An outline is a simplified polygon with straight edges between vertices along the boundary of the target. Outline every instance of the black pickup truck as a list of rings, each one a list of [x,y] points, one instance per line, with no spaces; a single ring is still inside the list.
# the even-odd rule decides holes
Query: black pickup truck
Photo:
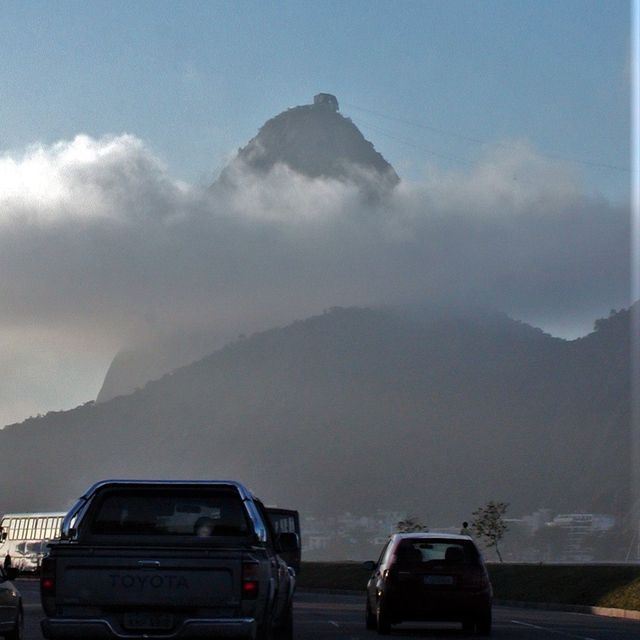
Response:
[[[228,481],[148,481],[112,480],[96,483],[82,496],[64,519],[61,540],[51,545],[49,555],[42,561],[41,596],[45,617],[41,624],[45,639],[142,638],[182,639],[228,637],[289,640],[292,635],[292,600],[295,587],[295,572],[283,557],[295,557],[299,550],[299,537],[294,531],[275,532],[265,506],[240,483]]]

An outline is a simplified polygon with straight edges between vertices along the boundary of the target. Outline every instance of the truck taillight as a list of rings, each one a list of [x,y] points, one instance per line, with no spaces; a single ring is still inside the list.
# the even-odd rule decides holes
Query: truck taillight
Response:
[[[40,584],[42,595],[55,595],[56,580],[55,569],[55,561],[50,558],[44,558],[42,562]]]
[[[259,591],[259,563],[248,562],[242,564],[242,599],[256,599]]]
[[[41,568],[40,587],[42,605],[46,615],[52,615],[55,607],[56,583],[56,567],[55,560],[45,557],[42,562]]]
[[[42,590],[48,593],[51,593],[55,591],[55,580],[52,578],[42,578],[41,581],[41,586]]]

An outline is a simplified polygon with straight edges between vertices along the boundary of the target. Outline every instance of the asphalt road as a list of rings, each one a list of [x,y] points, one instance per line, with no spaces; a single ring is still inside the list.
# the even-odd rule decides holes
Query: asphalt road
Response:
[[[640,622],[600,617],[582,614],[552,612],[495,607],[493,638],[507,640],[561,640],[565,639],[582,640],[640,640]],[[364,629],[364,597],[356,596],[297,593],[294,620],[296,640],[340,640],[373,639],[378,634]],[[38,622],[42,615],[39,603],[38,582],[33,580],[18,580],[17,585],[22,594],[25,607],[25,640],[38,640],[42,638]],[[400,625],[393,628],[392,637],[437,640],[463,639],[469,637],[460,630],[460,625]]]

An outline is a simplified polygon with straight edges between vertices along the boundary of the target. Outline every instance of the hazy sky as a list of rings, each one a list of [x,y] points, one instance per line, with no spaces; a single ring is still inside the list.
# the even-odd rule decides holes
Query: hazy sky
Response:
[[[475,296],[566,337],[586,332],[594,318],[628,302],[629,86],[629,4],[625,2],[180,2],[22,2],[3,2],[0,31],[0,333],[0,425],[37,412],[69,407],[95,397],[111,357],[123,343],[166,325],[200,328],[208,317],[228,331],[265,328],[339,304],[379,303],[453,289],[462,300]],[[308,103],[318,90],[336,93],[342,108],[406,180],[389,209],[364,219],[362,204],[352,189],[330,181],[306,181],[280,172],[258,186],[248,178],[244,195],[232,202],[211,202],[202,188],[267,119],[291,105]]]

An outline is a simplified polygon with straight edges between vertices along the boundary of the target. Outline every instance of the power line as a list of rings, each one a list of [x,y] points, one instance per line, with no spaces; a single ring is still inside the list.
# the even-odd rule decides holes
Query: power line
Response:
[[[443,135],[456,138],[479,145],[485,145],[492,144],[504,148],[509,148],[514,149],[513,145],[507,145],[503,143],[494,143],[474,137],[443,129],[426,124],[417,122],[400,117],[383,113],[349,103],[344,103],[345,106],[382,118],[395,121]],[[582,165],[592,167],[601,168],[630,173],[630,168],[600,162],[583,160],[573,157],[553,154],[539,153],[540,156],[550,159],[571,162]],[[471,164],[469,161],[449,157],[448,159]],[[414,147],[419,148],[415,145],[399,138],[397,140]],[[446,157],[426,149],[422,149],[433,155],[440,155],[440,157]],[[381,130],[377,132],[392,137],[392,134],[386,133]],[[373,125],[367,125],[374,130]]]
[[[463,164],[475,167],[476,163],[468,159],[442,154],[422,146],[409,141],[378,127],[359,119],[358,122],[359,127],[373,131],[381,135],[436,157]],[[537,183],[516,172],[512,175],[512,180],[526,185],[537,186]]]
[[[433,156],[459,163],[467,164],[471,166],[474,164],[471,160],[461,158],[439,153],[432,150],[399,137],[396,135],[364,121],[358,120],[358,126],[360,127],[371,130],[379,134],[416,149],[427,153]]]
[[[352,104],[348,103],[343,103],[345,106],[368,113],[375,116],[404,123],[415,127],[420,128],[444,135],[455,137],[460,139],[478,144],[486,144],[486,142],[480,139],[450,131],[444,130],[439,128],[398,117],[385,114]]]

